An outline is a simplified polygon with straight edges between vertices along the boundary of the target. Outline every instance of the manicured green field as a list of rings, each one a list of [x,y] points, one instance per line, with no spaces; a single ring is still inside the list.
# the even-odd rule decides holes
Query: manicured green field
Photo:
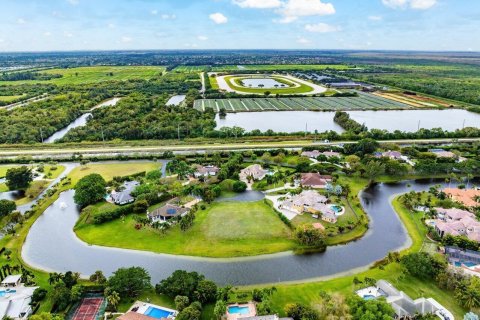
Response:
[[[41,71],[41,73],[58,74],[62,75],[62,77],[44,81],[35,80],[17,81],[0,81],[0,84],[11,84],[16,85],[26,83],[52,83],[60,85],[74,84],[97,83],[105,81],[120,81],[134,79],[149,79],[162,74],[165,69],[164,67],[142,66],[123,66],[119,67],[115,66],[97,66],[93,67],[83,67],[67,69],[52,69]]]
[[[291,98],[253,98],[231,99],[213,99],[195,100],[194,107],[202,112],[206,108],[212,108],[217,112],[222,108],[229,112],[247,112],[270,111],[327,111],[350,110],[359,110],[408,109],[413,107],[406,104],[366,93],[359,93],[359,97],[313,97]]]
[[[161,163],[149,162],[127,162],[123,163],[115,163],[93,164],[88,164],[84,166],[80,166],[73,169],[69,176],[72,180],[72,184],[75,185],[78,180],[85,176],[93,173],[97,173],[101,175],[106,181],[112,180],[116,176],[126,176],[142,172],[146,172],[155,170],[161,168]]]
[[[246,76],[232,75],[224,78],[225,81],[230,88],[239,92],[249,93],[256,94],[263,94],[267,91],[273,94],[297,94],[306,93],[310,92],[314,90],[312,87],[294,80],[285,78],[280,76],[263,76],[266,78],[270,78],[275,80],[286,85],[286,87],[282,88],[262,88],[248,87],[243,85],[242,81],[249,78],[256,78],[256,76]],[[262,79],[262,76],[257,77]]]
[[[267,204],[262,201],[249,203],[237,202],[226,202],[214,203],[205,210],[200,210],[196,213],[196,217],[193,227],[185,232],[180,231],[179,225],[175,226],[164,235],[159,231],[146,227],[140,230],[136,230],[133,215],[127,216],[124,221],[120,219],[100,225],[86,224],[84,215],[74,229],[78,237],[87,243],[113,247],[118,247],[172,254],[214,257],[250,256],[292,250],[296,245],[290,231]]]
[[[347,65],[336,64],[326,65],[294,65],[291,64],[287,65],[240,65],[242,66],[234,65],[214,66],[211,70],[217,72],[224,71],[247,70],[271,71],[280,70],[278,71],[293,70],[300,70],[304,71],[313,70],[322,70],[329,69],[342,70],[351,68]]]

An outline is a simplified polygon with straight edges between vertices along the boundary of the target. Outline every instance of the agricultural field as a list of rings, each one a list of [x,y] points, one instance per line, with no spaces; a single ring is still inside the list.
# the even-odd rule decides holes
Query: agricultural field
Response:
[[[3,102],[8,102],[6,103],[10,102],[15,101],[18,99],[25,97],[25,95],[16,95],[14,96],[0,96],[0,101]]]
[[[172,70],[173,72],[192,73],[196,73],[205,71],[211,66],[206,66],[179,66],[175,68]]]
[[[396,110],[413,108],[410,105],[371,94],[359,92],[359,97],[313,97],[291,98],[256,98],[234,99],[214,99],[196,100],[194,106],[197,109],[202,111],[208,108],[213,108],[217,113],[220,109],[224,109],[228,112],[247,112],[270,111],[326,111],[349,110],[382,110],[387,109]]]
[[[227,71],[251,70],[262,71],[277,71],[300,70],[304,71],[317,70],[333,69],[338,70],[345,70],[351,68],[347,65],[339,64],[313,65],[304,65],[292,64],[280,65],[232,65],[216,66],[212,67],[212,71],[216,72]]]
[[[94,83],[98,83],[106,81],[120,81],[134,79],[149,79],[161,75],[165,71],[165,67],[143,66],[123,66],[119,67],[115,66],[96,66],[94,67],[84,67],[65,69],[52,69],[41,71],[41,73],[57,75],[62,75],[62,77],[48,80],[31,80],[9,81],[0,81],[0,85],[14,85],[40,83],[50,83],[60,85]]]

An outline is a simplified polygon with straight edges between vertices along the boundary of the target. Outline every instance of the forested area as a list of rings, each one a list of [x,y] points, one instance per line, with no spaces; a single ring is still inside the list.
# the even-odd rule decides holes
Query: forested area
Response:
[[[95,141],[118,139],[128,140],[149,139],[176,139],[180,137],[182,139],[188,137],[193,138],[203,136],[204,132],[208,132],[214,130],[215,124],[213,111],[204,113],[191,108],[181,108],[173,106],[164,106],[169,96],[168,94],[164,94],[157,97],[150,97],[144,94],[134,93],[122,99],[117,105],[106,108],[101,108],[94,110],[93,117],[85,127],[80,127],[72,130],[61,140],[64,142],[79,142],[84,140]]]
[[[5,72],[0,75],[0,81],[13,81],[34,80],[48,80],[56,78],[61,78],[62,76],[63,75],[55,74],[45,73],[26,71],[28,72],[17,72],[7,73]]]
[[[74,93],[59,95],[43,101],[32,103],[30,105],[17,108],[10,111],[0,109],[0,126],[2,129],[0,132],[0,143],[27,143],[42,142],[42,136],[46,138],[67,125],[82,114],[82,110],[86,110],[91,108],[104,99],[109,98],[106,95],[93,92],[84,94]]]

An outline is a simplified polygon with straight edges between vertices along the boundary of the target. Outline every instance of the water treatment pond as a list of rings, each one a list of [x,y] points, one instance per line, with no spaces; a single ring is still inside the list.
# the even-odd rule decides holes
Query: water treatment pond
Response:
[[[480,114],[474,113],[459,109],[450,109],[448,110],[423,110],[379,111],[348,111],[352,118],[360,123],[365,123],[369,129],[384,129],[392,132],[396,130],[411,132],[416,132],[420,123],[420,128],[430,129],[437,128],[441,128],[445,130],[452,131],[466,127],[480,127]],[[271,130],[278,132],[297,132],[306,130],[312,132],[315,130],[322,132],[332,130],[338,132],[345,131],[333,121],[334,116],[334,112],[294,111],[268,111],[266,112],[254,112],[232,113],[227,114],[226,119],[220,119],[217,115],[217,128],[238,126],[250,131],[257,129],[262,131]]]
[[[243,79],[241,80],[243,84],[245,87],[260,88],[270,89],[283,87],[287,87],[288,86],[274,79],[270,78],[246,78],[248,79]]]

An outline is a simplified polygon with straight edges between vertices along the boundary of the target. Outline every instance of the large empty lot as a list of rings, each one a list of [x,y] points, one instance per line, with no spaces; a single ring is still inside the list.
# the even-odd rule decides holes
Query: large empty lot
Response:
[[[214,99],[196,100],[194,106],[197,109],[202,111],[206,108],[213,108],[217,113],[220,109],[224,109],[228,112],[274,111],[303,111],[307,110],[312,111],[363,110],[388,109],[408,109],[412,107],[407,104],[366,93],[359,93],[359,97],[319,97],[285,98],[259,98],[225,99]]]

